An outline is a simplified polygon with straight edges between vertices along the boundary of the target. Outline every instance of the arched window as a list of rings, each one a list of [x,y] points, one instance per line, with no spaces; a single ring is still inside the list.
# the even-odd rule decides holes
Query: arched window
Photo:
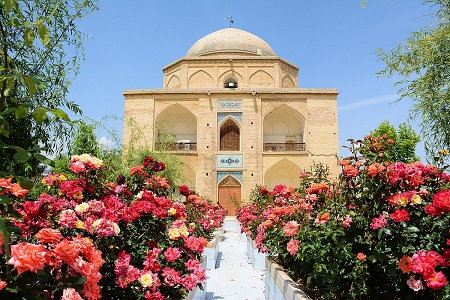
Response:
[[[231,119],[227,119],[222,125],[220,128],[220,151],[240,151],[240,129],[237,123]]]
[[[229,77],[228,75],[224,81],[224,87],[227,88],[236,88],[238,87],[238,83],[236,78],[235,77],[230,75]]]

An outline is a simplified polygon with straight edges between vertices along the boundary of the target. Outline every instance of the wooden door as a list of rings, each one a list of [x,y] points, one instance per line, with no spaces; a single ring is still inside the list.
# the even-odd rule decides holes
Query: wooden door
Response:
[[[228,215],[236,215],[236,208],[240,205],[241,201],[241,187],[239,181],[232,177],[228,176],[220,183],[218,191],[218,201],[220,205],[228,211]]]

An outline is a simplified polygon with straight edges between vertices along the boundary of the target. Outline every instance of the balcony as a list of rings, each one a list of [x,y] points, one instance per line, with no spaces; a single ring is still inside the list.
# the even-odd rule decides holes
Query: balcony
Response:
[[[155,148],[158,151],[197,151],[197,143],[195,142],[165,142],[163,143],[156,143]]]
[[[289,142],[291,143],[264,143],[263,146],[263,151],[272,152],[293,152],[306,151],[306,144],[304,143],[293,143]]]

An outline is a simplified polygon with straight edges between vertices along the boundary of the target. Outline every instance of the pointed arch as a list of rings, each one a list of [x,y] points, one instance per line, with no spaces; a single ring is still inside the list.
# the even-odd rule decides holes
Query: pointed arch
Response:
[[[236,209],[240,206],[241,200],[241,182],[235,177],[231,175],[226,175],[218,184],[218,202],[223,208],[227,209],[229,215],[236,215]]]
[[[265,115],[263,122],[263,143],[284,143],[289,142],[304,143],[305,141],[304,133],[305,129],[305,117],[297,111],[290,107],[284,104],[282,104]]]
[[[259,70],[252,74],[249,79],[249,86],[252,87],[269,87],[274,86],[274,81],[272,76],[268,73],[262,70]]]
[[[285,75],[282,80],[282,87],[285,88],[294,88],[295,86],[295,84],[293,80],[290,75]]]
[[[178,76],[174,75],[169,79],[169,80],[167,84],[167,88],[180,88],[181,86],[181,82]]]
[[[189,81],[189,86],[190,88],[201,87],[214,87],[214,82],[212,76],[206,72],[202,70],[199,70],[190,76]]]
[[[276,163],[265,172],[264,177],[264,185],[269,189],[273,189],[273,187],[279,184],[284,184],[288,186],[298,186],[299,180],[299,175],[301,171],[300,167],[288,159],[285,158]]]
[[[187,144],[197,142],[197,118],[190,110],[179,104],[174,104],[164,110],[158,114],[155,120],[155,126],[157,135],[156,139],[156,143],[177,142],[182,141]]]
[[[240,124],[231,116],[226,118],[220,123],[219,130],[219,147],[220,151],[240,151],[240,130],[241,132]]]
[[[239,73],[234,70],[230,70],[223,72],[219,77],[219,86],[222,87],[229,87],[233,88],[230,86],[226,86],[229,82],[233,82],[237,83],[237,86],[242,87],[243,79],[243,78]]]

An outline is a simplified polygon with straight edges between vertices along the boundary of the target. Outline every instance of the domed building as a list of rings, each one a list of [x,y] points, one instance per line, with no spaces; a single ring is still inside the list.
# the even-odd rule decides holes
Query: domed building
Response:
[[[207,35],[195,42],[184,57],[164,67],[163,89],[128,90],[124,92],[125,99],[124,148],[135,138],[134,129],[139,128],[143,134],[138,143],[157,151],[170,151],[179,156],[184,164],[184,177],[189,188],[205,198],[217,202],[234,214],[236,203],[247,200],[252,189],[257,185],[263,185],[270,189],[279,184],[298,186],[300,172],[309,171],[312,165],[319,163],[329,166],[332,177],[339,173],[338,158],[339,148],[338,141],[337,90],[333,88],[298,88],[298,67],[277,56],[271,46],[258,36],[237,28],[225,28]]]

